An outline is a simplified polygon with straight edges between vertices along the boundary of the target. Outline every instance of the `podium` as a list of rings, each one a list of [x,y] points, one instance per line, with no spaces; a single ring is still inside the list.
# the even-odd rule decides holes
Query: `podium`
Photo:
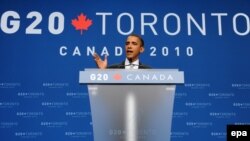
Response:
[[[180,71],[177,69],[141,69],[137,70],[117,69],[85,69],[84,71],[80,71],[79,80],[80,84],[88,84],[88,89],[91,109],[92,117],[94,141],[170,141],[171,135],[171,126],[176,84],[184,84],[184,72]]]

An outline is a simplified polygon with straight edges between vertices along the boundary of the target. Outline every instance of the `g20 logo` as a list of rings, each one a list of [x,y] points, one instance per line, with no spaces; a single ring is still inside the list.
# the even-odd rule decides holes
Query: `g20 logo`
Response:
[[[13,34],[17,32],[20,28],[20,21],[22,20],[17,12],[13,11],[7,11],[3,13],[0,20],[1,29],[4,33],[9,34]],[[48,18],[48,30],[51,34],[55,34],[56,35],[62,33],[64,29],[64,16],[62,13],[58,12],[54,12],[50,14]],[[42,34],[42,29],[37,26],[42,22],[43,18],[42,14],[36,11],[30,11],[26,16],[27,19],[35,19],[26,27],[25,32],[25,34]]]
[[[90,80],[93,81],[107,81],[109,79],[108,74],[102,74],[98,73],[96,74],[91,74],[90,76]]]
[[[0,26],[2,31],[7,34],[13,34],[20,30],[21,20],[20,16],[17,12],[13,11],[7,11],[2,14],[0,21]],[[56,35],[61,34],[64,30],[65,24],[64,26],[65,20],[64,15],[60,12],[52,12],[48,17],[48,31],[52,34]],[[41,13],[36,11],[31,11],[26,15],[26,19],[30,19],[33,20],[25,29],[25,34],[42,34],[43,29],[39,28],[39,24],[43,21],[43,17]],[[88,30],[88,27],[92,25],[92,20],[88,19],[82,12],[81,15],[77,17],[79,18],[78,19],[74,19],[72,20],[72,24],[75,28],[77,30],[81,30],[81,34],[83,29],[84,30]]]

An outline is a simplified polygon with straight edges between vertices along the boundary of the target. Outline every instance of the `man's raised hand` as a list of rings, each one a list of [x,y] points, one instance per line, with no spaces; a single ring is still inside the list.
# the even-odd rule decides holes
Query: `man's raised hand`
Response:
[[[102,69],[106,69],[107,67],[108,62],[107,60],[107,56],[106,54],[104,59],[103,61],[97,53],[94,53],[93,56],[98,68]]]

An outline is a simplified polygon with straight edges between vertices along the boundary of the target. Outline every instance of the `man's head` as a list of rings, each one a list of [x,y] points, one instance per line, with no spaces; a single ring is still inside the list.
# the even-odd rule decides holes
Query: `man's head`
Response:
[[[144,50],[144,42],[142,38],[138,35],[134,34],[130,34],[132,35],[129,35],[127,39],[125,44],[126,52],[126,56],[129,61],[132,62],[138,59],[138,58],[141,52],[142,53]]]

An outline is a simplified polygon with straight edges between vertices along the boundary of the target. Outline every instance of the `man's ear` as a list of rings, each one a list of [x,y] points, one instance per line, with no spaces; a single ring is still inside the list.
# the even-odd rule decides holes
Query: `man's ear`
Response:
[[[140,53],[143,53],[144,51],[144,47],[142,45],[140,48]]]

